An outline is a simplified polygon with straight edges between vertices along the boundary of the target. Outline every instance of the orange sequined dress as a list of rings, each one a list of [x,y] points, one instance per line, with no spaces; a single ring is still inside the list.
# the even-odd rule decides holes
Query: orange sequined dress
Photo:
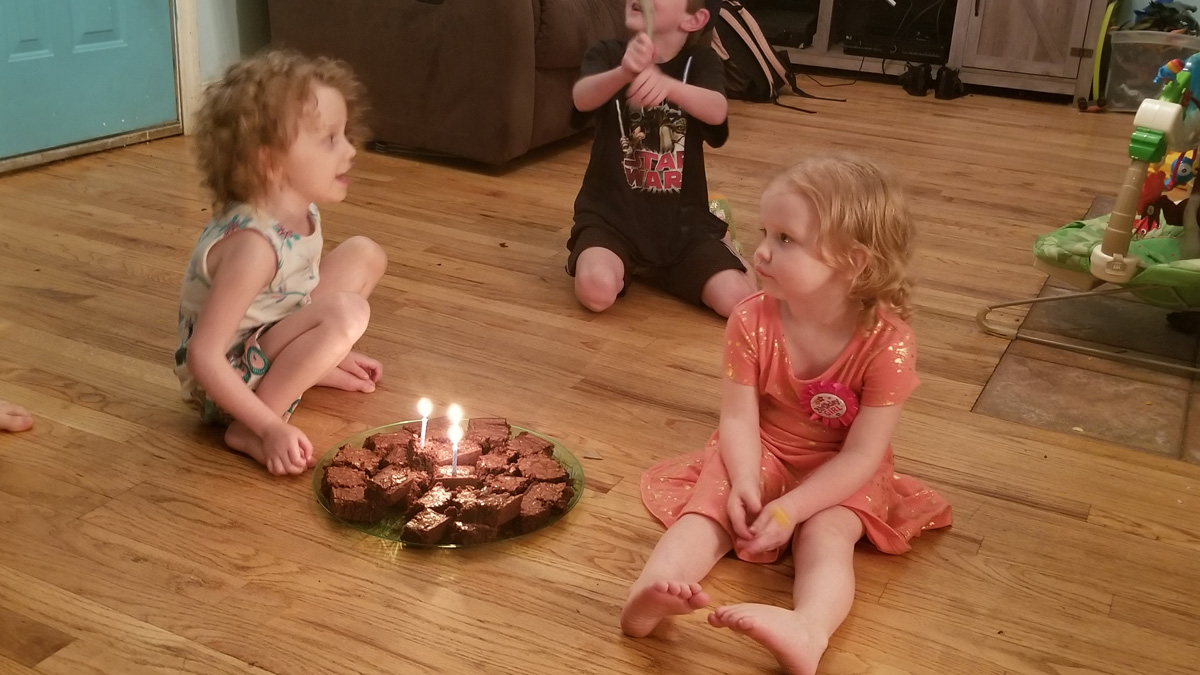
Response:
[[[726,327],[725,374],[735,382],[755,387],[759,393],[760,436],[763,450],[762,477],[764,505],[798,486],[817,468],[836,455],[846,437],[848,424],[859,406],[884,406],[902,403],[917,386],[915,341],[912,331],[901,319],[880,311],[874,326],[856,334],[831,366],[816,378],[805,380],[793,375],[784,340],[778,301],[760,293],[743,300],[730,318]],[[951,525],[951,507],[945,499],[915,478],[894,473],[890,447],[872,478],[842,504],[861,518],[867,537],[881,552],[902,553],[910,549],[909,540],[923,531]],[[646,471],[640,484],[643,501],[652,514],[668,527],[686,513],[699,513],[715,520],[732,536],[727,511],[729,480],[718,450],[718,432],[714,432],[704,451],[664,461]],[[775,551],[753,556],[737,552],[740,558],[753,562],[774,562],[781,552]]]

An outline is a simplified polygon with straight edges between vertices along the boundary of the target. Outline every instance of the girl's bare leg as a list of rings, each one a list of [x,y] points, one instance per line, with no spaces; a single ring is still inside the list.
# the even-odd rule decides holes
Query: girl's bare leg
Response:
[[[646,637],[665,617],[689,613],[708,604],[709,598],[698,582],[707,575],[715,564],[733,546],[730,537],[714,520],[698,514],[686,514],[669,528],[656,545],[639,577],[632,587],[621,615],[621,629],[629,636]]]
[[[368,237],[355,236],[346,240],[323,258],[320,264],[320,281],[312,294],[314,301],[324,296],[344,292],[355,293],[367,299],[387,269],[387,259],[383,249]],[[382,367],[378,361],[352,351],[342,361],[336,364],[317,381],[315,385],[350,391],[373,392],[382,374]]]
[[[355,292],[325,293],[275,325],[260,337],[259,345],[271,365],[256,389],[256,394],[272,410],[282,416],[300,396],[340,363],[364,332],[369,321],[370,309],[365,298]],[[262,453],[260,439],[242,423],[235,421],[228,428],[224,439],[230,447],[258,459]]]
[[[854,546],[864,531],[859,517],[845,507],[836,506],[814,515],[798,529],[793,541],[795,573],[793,610],[762,604],[750,603],[718,607],[708,619],[713,626],[730,628],[759,642],[773,654],[785,672],[794,675],[813,675],[833,633],[847,617],[853,601],[855,582],[853,564]]]

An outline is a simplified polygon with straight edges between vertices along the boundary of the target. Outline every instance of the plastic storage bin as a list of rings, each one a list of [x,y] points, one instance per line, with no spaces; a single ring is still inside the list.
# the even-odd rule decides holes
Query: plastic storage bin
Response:
[[[1116,31],[1111,33],[1111,51],[1105,96],[1110,110],[1135,112],[1145,98],[1157,98],[1163,84],[1154,82],[1159,69],[1172,59],[1185,59],[1200,51],[1200,37],[1152,31]]]

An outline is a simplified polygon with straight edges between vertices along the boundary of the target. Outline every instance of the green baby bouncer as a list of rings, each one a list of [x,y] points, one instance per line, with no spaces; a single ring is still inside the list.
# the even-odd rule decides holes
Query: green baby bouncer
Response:
[[[986,333],[1010,339],[1021,339],[1101,357],[1198,373],[1200,368],[1078,345],[1049,338],[1020,334],[1015,329],[989,321],[990,312],[1002,308],[1106,295],[1129,294],[1145,302],[1168,309],[1181,310],[1200,308],[1200,226],[1196,223],[1200,199],[1195,193],[1194,166],[1200,146],[1200,53],[1184,61],[1174,60],[1161,67],[1155,81],[1165,83],[1158,99],[1145,99],[1136,113],[1129,148],[1130,164],[1110,214],[1073,223],[1037,238],[1034,245],[1035,267],[1083,292],[988,305],[977,313],[977,322]],[[1109,283],[1116,287],[1096,288]]]

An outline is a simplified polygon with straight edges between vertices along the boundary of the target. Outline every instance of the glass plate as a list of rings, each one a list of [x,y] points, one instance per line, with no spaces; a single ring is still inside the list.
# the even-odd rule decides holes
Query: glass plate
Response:
[[[480,544],[422,544],[401,540],[400,535],[407,520],[402,513],[389,513],[377,523],[362,523],[343,520],[333,514],[328,500],[321,488],[325,469],[332,461],[339,448],[349,443],[353,447],[360,447],[367,437],[377,433],[385,433],[400,429],[403,425],[421,421],[417,419],[398,422],[363,431],[338,443],[325,454],[316,465],[313,472],[312,487],[317,500],[329,515],[340,522],[355,529],[380,538],[396,542],[405,547],[424,548],[458,548],[487,544],[491,541]],[[556,440],[533,430],[510,424],[512,436],[526,432],[552,443],[554,447],[553,455],[566,469],[574,493],[563,512],[555,515],[541,527],[530,531],[534,532],[552,525],[573,508],[582,497],[585,481],[582,466],[568,449]],[[501,541],[521,536],[529,532],[516,532],[500,536],[493,541]]]

